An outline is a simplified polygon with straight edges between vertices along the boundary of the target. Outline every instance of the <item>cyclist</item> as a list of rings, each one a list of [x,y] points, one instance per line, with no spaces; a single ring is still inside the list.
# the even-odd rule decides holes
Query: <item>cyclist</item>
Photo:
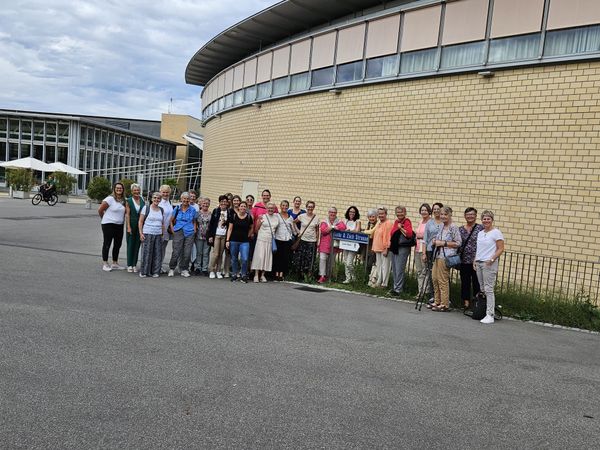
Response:
[[[51,195],[55,193],[56,189],[56,181],[53,176],[54,175],[50,175],[46,181],[41,187],[40,185],[40,193],[41,193],[44,200],[45,201],[51,197]]]

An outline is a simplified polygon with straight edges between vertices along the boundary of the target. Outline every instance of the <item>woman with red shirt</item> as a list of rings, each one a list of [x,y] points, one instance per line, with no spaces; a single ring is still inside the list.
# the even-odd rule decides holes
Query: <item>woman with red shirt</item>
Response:
[[[406,216],[406,209],[403,205],[395,207],[396,219],[391,229],[390,248],[392,255],[393,288],[389,293],[394,296],[400,296],[404,287],[405,281],[405,272],[407,263],[411,250],[414,234],[411,221]]]

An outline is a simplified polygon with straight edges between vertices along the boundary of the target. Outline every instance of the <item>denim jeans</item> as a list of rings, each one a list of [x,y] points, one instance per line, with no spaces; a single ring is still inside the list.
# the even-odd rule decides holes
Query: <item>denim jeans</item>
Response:
[[[250,247],[250,242],[240,242],[230,241],[230,245],[229,250],[230,250],[232,267],[233,271],[233,275],[237,275],[239,272],[239,266],[238,255],[241,262],[241,276],[244,277],[248,275],[248,263]]]

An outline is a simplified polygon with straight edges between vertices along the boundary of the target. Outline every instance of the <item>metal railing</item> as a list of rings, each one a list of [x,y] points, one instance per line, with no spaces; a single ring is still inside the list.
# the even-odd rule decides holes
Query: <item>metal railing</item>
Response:
[[[545,296],[551,298],[560,298],[587,297],[596,304],[600,303],[600,262],[594,262],[507,251],[500,257],[496,292],[515,292],[535,296]],[[411,274],[415,274],[414,254],[413,250],[407,265],[408,270]],[[459,270],[451,270],[451,282],[460,283]],[[335,258],[338,262],[343,263],[341,253]]]

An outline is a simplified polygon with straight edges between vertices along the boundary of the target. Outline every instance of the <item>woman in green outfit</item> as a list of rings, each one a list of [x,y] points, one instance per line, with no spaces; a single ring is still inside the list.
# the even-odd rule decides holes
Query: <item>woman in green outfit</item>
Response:
[[[131,184],[131,197],[127,198],[126,203],[126,208],[125,221],[127,229],[126,239],[127,245],[127,272],[138,272],[137,266],[139,251],[141,242],[138,228],[139,214],[145,203],[141,195],[141,188],[139,184]]]

